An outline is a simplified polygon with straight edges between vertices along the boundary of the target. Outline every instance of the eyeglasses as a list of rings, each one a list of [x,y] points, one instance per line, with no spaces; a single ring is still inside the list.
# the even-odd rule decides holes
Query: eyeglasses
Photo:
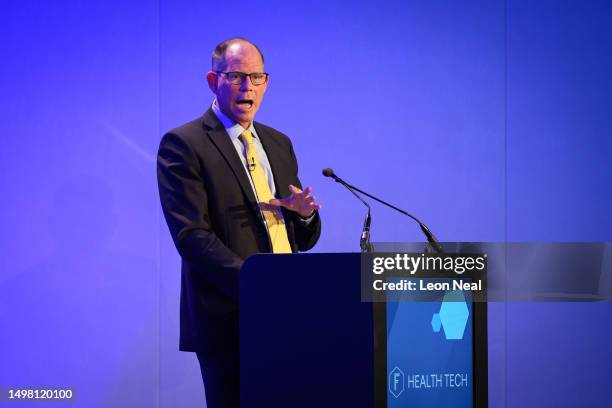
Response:
[[[260,85],[264,84],[267,80],[269,75],[268,73],[252,73],[248,74],[241,72],[231,72],[213,71],[216,73],[221,75],[225,75],[227,79],[231,84],[238,85],[242,84],[248,76],[253,85]]]

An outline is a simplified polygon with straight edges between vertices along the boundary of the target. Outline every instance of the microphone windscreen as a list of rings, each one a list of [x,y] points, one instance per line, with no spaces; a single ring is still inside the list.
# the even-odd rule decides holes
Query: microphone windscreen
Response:
[[[330,177],[335,174],[331,168],[325,168],[324,170],[323,168],[322,174],[326,177]]]

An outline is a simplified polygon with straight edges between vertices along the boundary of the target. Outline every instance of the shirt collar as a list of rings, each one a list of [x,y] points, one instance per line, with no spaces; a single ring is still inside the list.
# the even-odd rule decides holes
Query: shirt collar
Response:
[[[245,130],[241,125],[235,122],[222,112],[219,107],[216,98],[212,104],[212,109],[215,114],[223,125],[226,131],[232,140],[238,139],[239,137]],[[253,125],[253,121],[249,125],[248,130],[250,131],[254,138],[258,138],[257,133]]]

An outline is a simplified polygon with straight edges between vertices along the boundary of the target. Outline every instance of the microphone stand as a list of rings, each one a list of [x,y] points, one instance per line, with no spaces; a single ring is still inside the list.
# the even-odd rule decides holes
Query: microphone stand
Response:
[[[348,189],[351,193],[367,207],[367,214],[364,223],[360,240],[360,247],[362,252],[372,252],[372,246],[370,242],[370,236],[371,214],[371,210],[370,205],[357,194],[352,187],[347,184],[341,180],[335,180]]]
[[[347,183],[339,177],[331,169],[327,168],[322,171],[324,176],[333,178],[337,182],[343,185],[350,190],[357,196],[356,191],[372,199],[409,217],[419,224],[420,228],[426,237],[429,244],[433,250],[438,253],[443,253],[444,251],[441,245],[426,225],[413,215],[401,209],[358,188]],[[361,201],[365,203],[359,196],[358,197]]]

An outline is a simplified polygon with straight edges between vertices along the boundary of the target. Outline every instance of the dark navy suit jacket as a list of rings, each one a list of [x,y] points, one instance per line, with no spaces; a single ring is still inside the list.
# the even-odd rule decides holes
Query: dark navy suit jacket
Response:
[[[165,134],[160,144],[157,161],[158,186],[163,212],[174,242],[182,259],[181,290],[181,311],[180,350],[213,353],[238,350],[238,297],[239,271],[245,259],[253,254],[271,252],[271,247],[266,229],[244,166],[223,126],[210,108],[203,116]],[[298,166],[291,142],[286,135],[254,121],[254,126],[266,152],[273,173],[278,198],[290,196],[289,183],[301,187],[298,177]],[[319,214],[310,223],[304,223],[296,213],[283,210],[289,239],[293,252],[305,251],[313,247],[319,238],[321,227]]]

